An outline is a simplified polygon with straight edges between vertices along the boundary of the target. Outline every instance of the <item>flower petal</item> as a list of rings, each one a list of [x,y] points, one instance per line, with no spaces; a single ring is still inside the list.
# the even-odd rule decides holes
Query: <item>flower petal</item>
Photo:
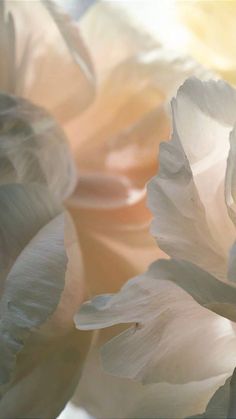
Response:
[[[1,268],[0,272],[1,286],[2,291],[6,275],[7,275],[15,260],[30,241],[38,232],[42,228],[63,210],[52,199],[49,193],[43,186],[32,184],[24,185],[12,184],[0,185],[0,213],[1,225],[0,246],[1,250],[0,259]]]
[[[1,1],[0,6],[0,58],[1,56],[0,65],[0,80],[1,90],[7,91],[13,93],[14,93],[16,86],[16,59],[15,54],[16,50],[15,27],[13,18],[10,13],[6,14],[5,9],[5,1]]]
[[[59,301],[64,285],[67,260],[64,244],[64,214],[52,217],[50,213],[47,224],[42,226],[42,220],[45,224],[45,213],[48,214],[46,209],[40,214],[39,206],[51,207],[47,203],[48,195],[37,189],[34,194],[31,188],[25,193],[22,186],[18,185],[0,187],[4,201],[3,208],[7,209],[7,202],[11,209],[8,213],[8,224],[4,226],[5,235],[4,237],[9,240],[4,250],[9,249],[10,243],[16,242],[15,247],[6,258],[17,257],[14,263],[6,267],[8,272],[3,287],[0,305],[1,316],[0,329],[1,351],[0,363],[1,377],[1,392],[3,393],[9,383],[16,360],[16,356],[22,348],[32,329],[41,326],[54,311]],[[14,230],[10,212],[15,211],[15,224],[21,220],[17,216],[17,212],[21,213],[23,206],[25,209],[24,216],[28,223],[32,220],[30,233],[29,228],[24,231],[25,222]],[[40,192],[42,201],[38,201]],[[18,236],[23,232],[23,237]],[[9,193],[9,199],[5,201]],[[34,215],[35,206],[36,210]]]
[[[204,308],[198,304],[184,291],[170,281],[164,270],[158,274],[154,269],[146,275],[135,278],[127,283],[118,294],[111,296],[107,295],[96,297],[92,302],[84,304],[75,319],[79,328],[85,330],[102,328],[121,323],[135,323],[135,325],[113,339],[104,346],[102,352],[103,361],[107,371],[115,375],[144,381],[145,383],[165,381],[175,383],[181,383],[206,379],[221,374],[231,374],[236,362],[234,347],[236,340],[235,334],[230,321]],[[176,270],[175,276],[181,276],[180,281],[184,280],[184,270]],[[191,269],[188,273],[191,279]],[[167,266],[170,261],[166,261]],[[194,269],[192,273],[194,279]]]
[[[16,182],[23,183],[35,182],[47,185],[54,196],[60,200],[64,199],[71,193],[74,188],[77,178],[73,161],[70,152],[66,137],[54,119],[44,110],[33,105],[29,102],[23,99],[8,95],[0,92],[0,183]]]
[[[213,419],[217,418],[218,419],[225,419],[227,416],[228,418],[227,414],[229,405],[230,383],[230,378],[218,389],[210,400],[206,408],[206,410],[203,414],[195,416],[191,416],[191,418],[186,418],[189,419]]]
[[[236,103],[236,91],[224,82],[220,81],[216,82],[212,81],[206,82],[202,82],[196,79],[190,79],[179,89],[176,100],[173,103],[173,116],[178,134],[185,154],[189,162],[195,184],[201,201],[204,207],[207,220],[211,234],[217,243],[227,254],[235,234],[231,221],[227,215],[224,197],[224,180],[226,169],[226,165],[229,149],[229,135],[236,118],[234,110]],[[197,148],[195,141],[199,141]],[[186,115],[188,115],[188,121],[186,121]],[[203,131],[201,127],[205,127]]]
[[[234,240],[234,227],[227,213],[224,197],[224,178],[226,167],[226,161],[229,148],[229,133],[234,122],[234,108],[236,104],[236,96],[235,91],[223,82],[202,82],[196,79],[188,79],[179,90],[177,97],[173,102],[173,111],[174,127],[172,141],[162,145],[160,153],[161,166],[159,175],[151,181],[149,188],[149,205],[155,216],[152,228],[152,232],[163,250],[173,257],[186,259],[196,264],[220,277],[226,277],[226,262],[228,251]],[[216,105],[224,101],[223,109]],[[195,148],[197,138],[199,145]],[[203,125],[204,131],[200,129]]]
[[[235,125],[230,135],[230,148],[228,157],[226,174],[225,179],[225,198],[228,210],[229,215],[231,218],[234,224],[236,225],[236,171],[235,167],[236,151],[236,127]]]
[[[81,33],[87,45],[91,45],[91,55],[95,68],[99,83],[106,78],[110,70],[127,58],[133,56],[142,51],[146,51],[157,44],[151,38],[148,34],[141,31],[139,26],[135,22],[128,19],[126,13],[119,8],[114,2],[99,1],[92,6],[80,22]],[[111,48],[111,45],[115,46],[115,48]],[[106,36],[109,32],[109,37]]]
[[[91,62],[80,36],[77,26],[71,22],[70,18],[51,2],[37,1],[30,2],[6,2],[6,14],[10,12],[14,22],[15,34],[17,41],[16,58],[17,62],[16,85],[15,93],[27,98],[51,111],[60,121],[66,121],[80,112],[93,100],[94,90],[94,77]],[[48,27],[45,33],[44,27]]]
[[[65,276],[65,285],[58,305],[53,314],[40,329],[40,334],[48,338],[55,338],[70,333],[74,327],[73,317],[88,293],[87,286],[85,279],[84,265],[78,239],[76,232],[75,226],[68,212],[65,212],[65,230],[64,239],[65,249],[68,260]]]
[[[89,186],[88,179],[81,182],[82,187],[78,186],[77,194],[69,203],[69,211],[75,223],[81,245],[85,270],[86,282],[92,295],[104,292],[114,292],[119,290],[123,283],[133,276],[147,269],[148,265],[157,258],[165,256],[156,245],[154,240],[150,234],[148,234],[150,219],[150,214],[145,205],[146,200],[142,193],[128,190],[126,184],[119,184],[119,178],[113,178],[111,183],[111,177],[101,176],[98,180],[102,181],[101,186],[96,182],[97,201],[90,199],[89,195],[84,197],[83,188],[83,184]],[[99,195],[103,196],[106,191],[106,201],[101,199]],[[91,263],[91,253],[93,256],[93,263]],[[98,200],[100,207],[96,206]],[[114,188],[116,192],[114,197]]]
[[[110,70],[105,80],[99,85],[95,101],[83,115],[67,124],[66,128],[79,168],[86,170],[107,170],[131,175],[134,181],[144,184],[156,171],[156,150],[162,138],[168,138],[170,126],[166,103],[186,77],[192,74],[205,78],[207,74],[193,62],[185,57],[178,57],[174,53],[164,49],[155,47],[155,49],[129,57]]]
[[[182,288],[197,301],[201,305],[210,309],[218,314],[231,320],[236,322],[236,310],[235,306],[236,300],[236,287],[232,286],[231,284],[220,281],[205,271],[190,263],[183,261],[171,259],[172,260],[159,260],[151,265],[146,275],[150,277],[165,279],[174,283]]]
[[[81,374],[81,371],[90,341],[90,334],[80,332],[73,330],[58,339],[47,340],[38,338],[38,334],[32,334],[18,357],[16,366],[10,388],[6,392],[0,402],[1,413],[4,417],[20,419],[24,417],[30,419],[47,418],[57,417],[65,405],[72,395]]]
[[[99,332],[98,339],[94,342],[88,355],[81,379],[71,402],[61,414],[60,419],[77,419],[77,406],[83,407],[92,417],[108,419],[116,417],[123,418],[174,418],[179,419],[204,411],[208,401],[212,396],[218,387],[224,383],[226,378],[224,375],[198,382],[192,382],[180,385],[163,383],[144,385],[139,382],[107,374],[102,367],[99,356],[99,347],[110,337],[114,334],[114,327]]]

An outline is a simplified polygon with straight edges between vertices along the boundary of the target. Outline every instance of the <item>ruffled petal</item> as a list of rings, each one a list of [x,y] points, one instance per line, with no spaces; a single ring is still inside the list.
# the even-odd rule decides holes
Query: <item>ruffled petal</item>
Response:
[[[33,105],[29,101],[6,94],[0,93],[0,183],[7,183],[11,182],[26,183],[35,182],[47,185],[53,195],[61,201],[71,194],[75,186],[77,179],[76,171],[65,135],[56,122],[46,111]]]
[[[195,184],[201,201],[204,207],[207,220],[211,234],[217,244],[221,246],[223,252],[227,254],[235,234],[231,221],[227,215],[227,211],[224,198],[224,181],[226,170],[226,166],[229,149],[229,135],[236,118],[234,110],[236,103],[236,91],[224,82],[220,81],[216,82],[212,81],[206,82],[202,82],[196,79],[185,82],[178,92],[176,101],[173,101],[173,117],[175,121],[175,125],[185,154],[189,162]],[[186,114],[188,119],[186,122]],[[196,140],[198,145],[196,148]]]
[[[226,263],[228,251],[234,240],[234,227],[227,213],[224,197],[224,181],[227,157],[229,149],[229,134],[235,119],[233,110],[236,103],[236,95],[234,89],[222,82],[202,82],[196,79],[188,79],[179,90],[177,97],[173,102],[173,118],[174,126],[172,139],[169,143],[163,144],[160,153],[161,165],[159,175],[152,180],[149,187],[149,205],[155,217],[152,228],[152,232],[157,239],[159,246],[171,256],[186,259],[221,277],[226,277]],[[223,109],[218,104],[223,102]],[[196,137],[199,145],[196,148]]]
[[[86,361],[81,379],[71,402],[61,414],[59,419],[76,419],[79,413],[78,406],[83,408],[93,417],[100,417],[109,419],[114,417],[125,418],[156,418],[154,419],[172,418],[180,419],[194,414],[203,412],[209,400],[220,385],[224,384],[226,378],[225,375],[214,377],[205,381],[195,382],[190,382],[186,384],[176,385],[164,383],[144,385],[139,382],[107,374],[102,367],[99,357],[99,348],[106,340],[114,335],[114,327],[100,332],[98,338],[93,344]]]
[[[102,348],[102,355],[105,368],[110,373],[128,378],[140,380],[146,383],[165,381],[175,383],[182,383],[207,379],[222,374],[231,374],[236,362],[234,347],[236,340],[235,333],[230,321],[217,315],[196,303],[191,296],[173,283],[165,272],[155,272],[154,268],[149,274],[135,278],[127,283],[118,294],[112,296],[108,295],[98,296],[91,302],[84,305],[75,320],[79,328],[85,330],[103,328],[122,323],[136,323],[132,327],[110,341]],[[175,270],[176,277],[181,276],[180,281],[185,281],[183,269]],[[194,271],[189,270],[190,281],[194,281]],[[203,291],[198,290],[199,294],[203,295]],[[169,262],[165,261],[167,267]]]
[[[218,314],[233,321],[236,321],[236,310],[235,306],[236,298],[236,287],[226,282],[220,281],[207,272],[200,269],[196,266],[185,261],[170,259],[172,260],[160,260],[152,264],[146,274],[146,276],[164,279],[171,281],[182,288],[197,301],[201,305],[208,308]],[[232,260],[231,267],[232,272],[235,265]],[[232,254],[233,261],[235,257],[235,248]]]

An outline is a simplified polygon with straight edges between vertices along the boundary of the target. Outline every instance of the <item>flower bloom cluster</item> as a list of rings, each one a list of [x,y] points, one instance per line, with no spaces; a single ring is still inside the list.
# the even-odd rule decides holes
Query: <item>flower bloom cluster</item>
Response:
[[[192,77],[183,84],[172,103],[172,139],[158,148],[161,140],[169,138],[171,121],[168,103],[184,80],[193,74],[207,80],[210,74],[192,59],[167,48],[116,5],[101,1],[94,4],[77,25],[51,1],[14,2],[0,1],[0,192],[0,416],[7,418],[54,418],[60,413],[80,382],[72,402],[82,406],[96,417],[140,417],[181,418],[206,411],[214,416],[215,403],[223,396],[222,417],[226,416],[229,394],[229,380],[235,367],[236,275],[235,224],[236,92],[224,82],[203,82]],[[146,205],[146,184],[158,172],[148,186],[148,209]],[[103,371],[99,357],[99,347],[104,344],[102,351]],[[89,330],[96,330],[91,346]],[[149,228],[153,213],[154,217],[150,235]],[[220,66],[208,65],[218,72]],[[91,300],[80,308],[87,297]]]

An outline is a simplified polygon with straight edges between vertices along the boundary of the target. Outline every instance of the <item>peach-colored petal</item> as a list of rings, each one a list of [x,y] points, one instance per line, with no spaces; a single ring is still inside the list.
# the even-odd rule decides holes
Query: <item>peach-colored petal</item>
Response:
[[[84,109],[92,99],[94,94],[94,79],[92,65],[86,49],[80,37],[78,27],[70,21],[69,17],[61,12],[52,2],[31,1],[21,2],[8,1],[6,5],[5,14],[11,13],[15,33],[15,37],[17,41],[15,54],[16,66],[15,74],[16,84],[14,92],[23,96],[51,111],[62,123],[76,115]],[[8,40],[13,49],[12,40]]]
[[[74,221],[79,235],[85,270],[85,274],[92,294],[105,291],[109,292],[119,289],[120,285],[132,276],[146,268],[151,261],[163,254],[156,246],[154,240],[149,233],[150,214],[145,204],[145,190],[133,190],[129,181],[124,182],[122,177],[95,175],[84,175],[80,180],[75,194],[68,204],[69,210]]]
[[[130,161],[129,155],[132,151],[132,147],[135,148],[149,149],[152,142],[153,134],[158,123],[162,125],[155,134],[155,147],[161,139],[168,134],[168,123],[163,110],[159,111],[159,106],[163,104],[164,96],[160,89],[155,82],[154,72],[152,66],[137,60],[132,60],[129,62],[125,62],[114,70],[109,77],[100,88],[95,101],[93,105],[84,113],[80,119],[76,119],[66,126],[66,130],[71,143],[76,160],[80,169],[114,170],[112,162],[109,158],[111,154],[123,148],[125,142],[127,147],[131,147],[131,151],[126,152]],[[139,139],[136,126],[143,122],[143,131]],[[152,161],[156,158],[152,147],[153,152],[152,157]],[[149,115],[155,112],[157,114],[151,118]],[[135,130],[132,138],[129,134]],[[144,123],[147,118],[148,122]],[[125,163],[126,167],[129,162]]]

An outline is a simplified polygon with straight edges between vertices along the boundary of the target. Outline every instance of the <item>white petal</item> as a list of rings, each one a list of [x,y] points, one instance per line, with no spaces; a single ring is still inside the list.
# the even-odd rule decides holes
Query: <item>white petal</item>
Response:
[[[95,67],[96,72],[99,81],[105,79],[110,70],[122,61],[131,56],[133,56],[143,50],[148,50],[152,46],[156,45],[147,34],[140,30],[140,27],[136,26],[134,21],[128,20],[126,14],[113,3],[101,1],[91,7],[80,22],[81,33],[87,45],[91,45],[91,54]],[[115,45],[115,48],[111,48],[111,45]],[[107,33],[109,33],[109,37],[107,37]],[[107,59],[103,60],[105,56]]]
[[[179,90],[177,97],[173,102],[173,110],[174,128],[172,141],[162,146],[160,153],[160,159],[161,165],[159,177],[154,178],[149,187],[149,204],[155,216],[152,231],[157,238],[160,247],[172,256],[186,259],[221,277],[225,277],[227,255],[234,238],[234,228],[227,212],[224,197],[224,181],[229,143],[228,136],[234,122],[234,108],[236,104],[236,96],[235,91],[223,82],[202,82],[196,79],[188,79]],[[223,104],[222,109],[219,104]]]
[[[108,419],[116,417],[123,418],[156,418],[160,419],[167,418],[179,419],[204,411],[208,401],[219,386],[223,384],[225,380],[225,376],[218,376],[208,380],[197,382],[193,382],[181,385],[165,384],[167,383],[143,385],[139,382],[106,374],[102,367],[99,357],[99,346],[103,344],[110,336],[114,335],[114,328],[103,331],[99,333],[99,337],[93,345],[87,359],[80,382],[70,404],[61,415],[60,419],[67,419],[67,414],[70,414],[70,419],[77,419],[76,405],[82,407],[95,418],[106,418]]]
[[[230,321],[211,312],[196,303],[189,295],[167,279],[166,282],[164,272],[158,277],[154,269],[148,275],[144,275],[128,282],[117,295],[100,297],[95,298],[93,302],[85,304],[76,318],[77,325],[81,329],[88,329],[101,328],[121,323],[134,323],[137,324],[113,339],[105,345],[102,351],[103,360],[106,370],[113,374],[146,382],[156,382],[165,381],[175,383],[181,383],[206,379],[221,374],[231,374],[236,361],[234,346],[236,342],[236,338]],[[180,269],[179,274],[176,269],[176,275],[184,274]],[[192,275],[190,270],[187,275]]]
[[[160,151],[160,168],[158,176],[154,177],[148,185],[148,205],[154,215],[154,219],[151,226],[151,232],[157,240],[159,247],[172,257],[189,260],[210,272],[220,277],[226,277],[227,263],[226,256],[223,256],[221,251],[215,247],[215,243],[211,237],[204,210],[197,191],[189,165],[186,159],[178,138],[177,134],[174,130],[174,135],[171,142],[161,144]]]
[[[179,89],[176,100],[177,101],[173,101],[173,117],[175,121],[175,125],[185,154],[189,162],[195,184],[199,194],[199,197],[205,209],[206,217],[212,236],[220,248],[227,253],[234,237],[234,229],[232,229],[232,224],[227,214],[224,198],[224,181],[226,169],[226,165],[229,148],[229,134],[235,121],[236,117],[234,110],[236,105],[236,91],[224,82],[220,81],[216,82],[212,81],[206,82],[202,82],[196,79],[190,79]]]
[[[186,418],[189,419],[215,419],[215,418],[219,419],[223,419],[228,418],[227,414],[229,405],[229,398],[230,390],[229,392],[230,382],[230,377],[215,393],[209,402],[206,408],[206,411],[201,415],[195,416],[191,416],[191,418]]]
[[[235,225],[236,223],[236,172],[235,168],[236,150],[236,128],[235,125],[230,135],[230,148],[228,157],[226,174],[225,183],[225,196],[226,202],[228,209],[229,214]]]
[[[236,321],[236,311],[235,307],[236,297],[236,287],[226,282],[220,281],[205,271],[192,264],[185,261],[176,260],[172,259],[173,260],[159,260],[151,265],[146,275],[150,277],[165,279],[174,283],[181,287],[197,301],[201,305],[210,309],[218,314],[227,318],[233,321]]]

